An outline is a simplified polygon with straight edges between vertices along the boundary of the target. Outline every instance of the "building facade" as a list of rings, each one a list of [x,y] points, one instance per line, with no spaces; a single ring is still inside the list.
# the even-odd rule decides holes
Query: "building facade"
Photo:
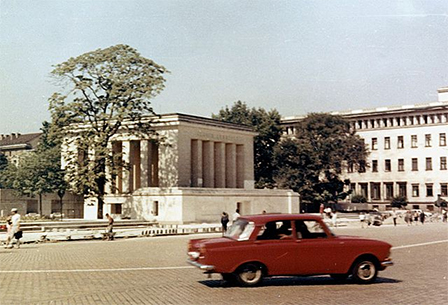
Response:
[[[40,137],[43,133],[29,133],[27,134],[13,133],[8,135],[2,134],[0,136],[0,153],[4,154],[8,159],[8,161],[16,165],[18,165],[21,156],[25,154],[35,150],[38,144]]]
[[[391,200],[396,195],[406,196],[409,202],[408,207],[417,209],[432,210],[439,195],[443,197],[448,196],[448,173],[447,166],[448,148],[447,144],[448,124],[448,88],[438,89],[439,97],[437,102],[415,105],[410,105],[343,112],[332,112],[331,114],[340,115],[350,121],[351,126],[364,141],[370,153],[365,170],[359,172],[349,168],[345,174],[350,180],[353,193],[362,195],[367,199],[370,208],[377,208],[381,210],[389,209]],[[295,126],[300,117],[284,118],[283,123],[286,129],[286,134],[293,135],[295,131]]]
[[[117,134],[112,140],[111,149],[114,154],[123,156],[123,161],[130,166],[123,167],[117,175],[109,175],[105,198],[104,213],[112,214],[114,218],[127,218],[153,220],[162,223],[172,223],[215,222],[219,221],[221,213],[225,211],[231,214],[238,208],[242,214],[257,214],[265,210],[271,212],[299,212],[298,194],[288,190],[264,190],[254,189],[254,164],[253,139],[256,134],[246,127],[206,118],[182,114],[165,114],[152,124],[162,142],[123,133]],[[91,198],[85,201],[83,217],[93,219],[97,218],[97,204],[95,199]]]

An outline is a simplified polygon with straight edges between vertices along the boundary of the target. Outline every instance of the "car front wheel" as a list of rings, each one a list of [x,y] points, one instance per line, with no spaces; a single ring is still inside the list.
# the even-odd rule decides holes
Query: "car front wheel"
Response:
[[[238,268],[235,274],[237,280],[240,285],[248,287],[256,286],[262,281],[263,277],[263,273],[261,265],[260,265],[256,263],[247,263]]]
[[[356,262],[353,268],[353,270],[352,275],[355,281],[362,284],[367,284],[372,283],[376,279],[378,272],[377,266],[376,266],[375,262],[371,259],[361,259]]]

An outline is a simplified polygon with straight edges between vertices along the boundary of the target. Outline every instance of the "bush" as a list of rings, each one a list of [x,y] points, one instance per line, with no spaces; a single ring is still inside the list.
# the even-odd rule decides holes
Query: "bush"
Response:
[[[407,197],[403,196],[396,196],[392,198],[391,202],[391,206],[394,207],[399,208],[406,207],[408,203]]]
[[[367,202],[367,198],[364,196],[360,194],[356,194],[351,197],[351,203],[365,203]]]

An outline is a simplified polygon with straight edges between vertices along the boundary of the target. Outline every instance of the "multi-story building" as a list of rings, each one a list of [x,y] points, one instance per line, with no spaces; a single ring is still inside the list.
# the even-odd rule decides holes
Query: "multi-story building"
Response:
[[[31,151],[35,150],[39,141],[40,137],[42,133],[29,133],[27,134],[13,133],[8,135],[2,134],[0,136],[0,153],[4,154],[8,159],[8,161],[16,165],[18,164],[21,156]]]
[[[363,138],[370,153],[365,170],[359,172],[349,168],[346,175],[350,180],[353,193],[362,195],[367,198],[370,208],[386,209],[390,207],[390,202],[393,197],[399,195],[406,196],[409,202],[408,207],[417,209],[432,210],[439,195],[443,197],[448,196],[448,169],[447,165],[448,151],[447,141],[448,127],[448,88],[438,89],[439,96],[438,101],[426,104],[410,105],[395,107],[388,107],[340,112],[332,112],[331,114],[340,115],[349,120],[353,128],[359,136]],[[287,134],[294,134],[295,123],[303,117],[291,117],[283,119]]]

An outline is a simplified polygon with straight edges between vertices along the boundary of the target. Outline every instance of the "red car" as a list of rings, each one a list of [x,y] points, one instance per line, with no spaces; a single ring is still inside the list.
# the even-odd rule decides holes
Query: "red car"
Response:
[[[300,214],[266,214],[240,217],[231,227],[223,237],[191,240],[188,247],[188,263],[197,267],[207,273],[220,273],[225,281],[236,282],[243,286],[254,286],[259,284],[264,277],[276,276],[299,275],[303,276],[328,274],[338,280],[342,280],[351,275],[356,282],[366,284],[374,281],[379,271],[393,265],[390,256],[391,245],[382,241],[349,236],[338,236],[334,235],[319,216]]]

